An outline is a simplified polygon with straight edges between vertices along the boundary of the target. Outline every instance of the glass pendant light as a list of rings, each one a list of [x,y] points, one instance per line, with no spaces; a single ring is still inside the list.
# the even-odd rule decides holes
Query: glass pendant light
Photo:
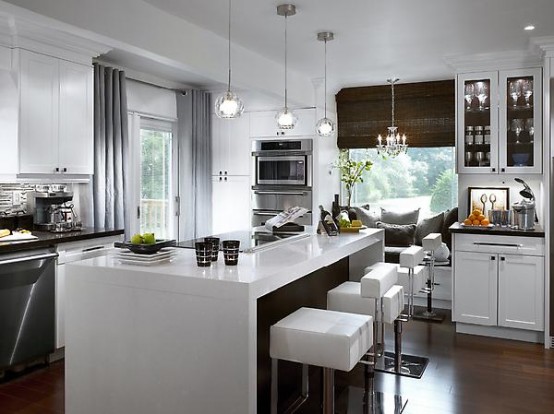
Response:
[[[278,112],[275,118],[279,129],[291,130],[295,127],[298,120],[297,116],[288,108],[287,101],[287,17],[292,16],[296,14],[296,7],[291,4],[285,4],[277,6],[277,15],[285,17],[285,73],[284,108]]]
[[[215,110],[216,114],[219,118],[230,119],[239,118],[242,114],[244,110],[244,104],[236,94],[231,91],[231,0],[228,1],[229,6],[228,21],[228,87],[226,92],[218,97],[215,103]]]
[[[331,119],[327,118],[327,106],[326,102],[327,94],[327,41],[330,41],[334,39],[334,33],[330,32],[321,32],[317,34],[317,39],[320,41],[324,41],[325,47],[325,52],[324,91],[324,117],[317,122],[316,127],[316,132],[319,136],[323,137],[330,136],[335,133],[335,123]]]

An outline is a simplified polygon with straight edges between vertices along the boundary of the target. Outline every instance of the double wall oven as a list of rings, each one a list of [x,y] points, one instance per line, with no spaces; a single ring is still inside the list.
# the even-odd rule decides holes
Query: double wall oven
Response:
[[[276,216],[279,212],[294,206],[305,207],[309,212],[297,220],[298,224],[312,225],[312,139],[289,139],[287,140],[259,140],[253,142],[253,157],[255,176],[252,192],[253,207],[252,226],[262,226],[267,220]]]

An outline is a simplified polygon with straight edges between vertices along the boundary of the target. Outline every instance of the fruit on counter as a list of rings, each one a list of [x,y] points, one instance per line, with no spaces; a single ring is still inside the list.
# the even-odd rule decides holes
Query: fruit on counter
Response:
[[[154,233],[148,233],[138,234],[139,233],[135,234],[131,237],[131,244],[155,244],[156,241]]]
[[[483,227],[489,226],[490,222],[485,216],[481,210],[480,209],[476,209],[471,212],[471,213],[463,222],[464,225],[469,226],[485,226]]]
[[[16,228],[18,229],[14,230],[15,233],[24,234],[31,234],[33,233],[29,230],[21,228]]]
[[[9,236],[11,234],[10,230],[6,229],[0,229],[0,238],[7,236]]]
[[[142,235],[143,243],[146,244],[155,244],[156,240],[155,235],[154,233],[145,233]]]

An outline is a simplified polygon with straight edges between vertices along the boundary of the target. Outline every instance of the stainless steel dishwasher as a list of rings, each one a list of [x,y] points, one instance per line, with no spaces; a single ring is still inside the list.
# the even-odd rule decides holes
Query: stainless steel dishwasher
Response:
[[[0,254],[0,376],[8,369],[47,357],[55,349],[55,270],[57,253],[51,248],[29,250],[11,253]]]

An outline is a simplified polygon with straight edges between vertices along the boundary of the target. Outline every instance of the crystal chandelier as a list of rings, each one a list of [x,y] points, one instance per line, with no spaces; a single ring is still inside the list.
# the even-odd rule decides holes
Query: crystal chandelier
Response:
[[[230,119],[239,118],[242,114],[244,110],[244,105],[238,96],[231,91],[231,0],[228,1],[229,6],[228,21],[228,87],[226,92],[218,97],[215,103],[215,110],[216,114],[219,118]]]
[[[324,117],[317,122],[316,127],[316,131],[318,135],[323,137],[332,135],[335,131],[335,125],[333,121],[327,117],[327,105],[326,101],[327,95],[326,93],[327,89],[327,41],[333,40],[334,36],[333,32],[319,32],[317,35],[317,39],[320,41],[324,41],[325,45],[325,59],[324,92],[325,101],[324,104]]]
[[[277,127],[280,129],[290,130],[294,128],[298,120],[297,116],[288,108],[287,101],[287,17],[292,16],[296,14],[296,7],[291,4],[285,4],[277,6],[277,15],[285,17],[285,79],[284,102],[284,108],[276,114],[275,119],[277,123]]]
[[[397,131],[398,127],[394,126],[395,122],[395,118],[394,114],[395,110],[395,105],[394,84],[400,79],[396,78],[391,78],[386,81],[391,84],[392,105],[391,116],[392,119],[391,126],[387,127],[388,130],[384,145],[382,135],[378,135],[377,141],[378,139],[377,149],[378,153],[391,157],[395,157],[401,153],[406,153],[408,146],[406,143],[406,135],[403,133],[402,138]]]

